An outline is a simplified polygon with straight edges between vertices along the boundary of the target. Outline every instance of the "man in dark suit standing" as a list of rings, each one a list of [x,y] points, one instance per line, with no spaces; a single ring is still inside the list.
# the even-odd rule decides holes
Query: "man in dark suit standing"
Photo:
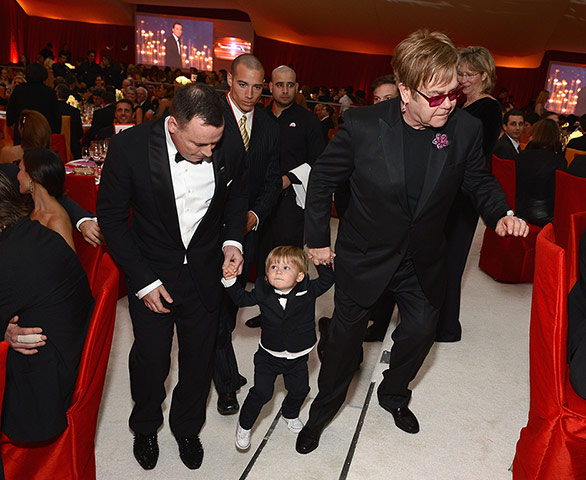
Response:
[[[444,228],[455,194],[461,189],[473,197],[485,221],[501,235],[527,235],[527,224],[513,215],[497,182],[483,166],[481,123],[455,106],[460,92],[456,75],[458,51],[448,36],[438,32],[417,31],[396,46],[393,65],[401,97],[347,112],[344,125],[312,168],[305,211],[307,252],[315,264],[330,262],[335,257],[336,288],[334,314],[329,327],[318,383],[319,392],[311,407],[309,419],[297,440],[296,450],[303,455],[317,448],[322,431],[341,406],[360,359],[361,345],[371,307],[387,288],[394,294],[402,320],[394,332],[390,366],[378,388],[379,404],[392,415],[398,428],[410,433],[419,432],[418,420],[408,407],[411,394],[409,387],[434,342],[439,313],[445,294],[445,245]],[[331,251],[329,222],[332,192],[347,180],[351,183],[351,199],[338,233],[336,255]]]
[[[512,109],[506,112],[503,118],[503,127],[504,133],[497,142],[493,151],[493,154],[502,159],[516,160],[521,150],[519,140],[523,132],[524,126],[524,115],[522,111]]]
[[[91,141],[96,139],[100,130],[113,124],[115,116],[116,100],[115,93],[107,91],[103,94],[104,102],[104,107],[94,110],[91,127],[88,132],[88,140]]]
[[[169,419],[171,429],[179,445],[180,458],[189,469],[199,469],[203,458],[203,448],[198,436],[205,420],[205,408],[211,380],[221,289],[221,268],[229,266],[238,273],[242,266],[241,245],[245,219],[246,194],[243,185],[239,148],[222,139],[224,126],[222,105],[214,90],[206,85],[190,84],[177,91],[173,101],[171,115],[124,131],[112,138],[101,180],[98,202],[98,219],[111,252],[124,271],[129,293],[129,306],[135,339],[129,358],[131,392],[135,404],[128,424],[135,434],[134,455],[144,469],[153,469],[158,459],[157,429],[163,424],[162,404],[166,395],[164,384],[169,372],[173,333],[176,326],[179,346],[179,379],[173,393]],[[130,205],[133,211],[132,220],[128,226]]]
[[[172,28],[172,33],[165,41],[165,66],[177,68],[182,68],[181,42],[181,38],[183,26],[178,22],[174,22]]]
[[[71,92],[69,88],[66,84],[60,84],[55,87],[55,90],[58,101],[58,112],[60,116],[70,116],[70,148],[74,159],[81,159],[81,140],[83,136],[83,130],[80,113],[79,109],[67,104],[67,100]]]
[[[252,54],[243,54],[234,60],[227,78],[231,90],[222,100],[225,122],[225,137],[241,147],[247,169],[248,201],[244,243],[244,268],[239,280],[242,285],[246,284],[252,264],[257,260],[260,228],[275,207],[282,184],[279,172],[278,155],[279,130],[266,113],[257,103],[261,95],[264,75],[264,69],[260,61]],[[230,335],[235,327],[237,308],[227,295],[224,295],[220,320],[214,375],[214,381],[218,394],[217,408],[220,414],[226,415],[238,413],[239,408],[236,392],[246,381],[239,373]]]

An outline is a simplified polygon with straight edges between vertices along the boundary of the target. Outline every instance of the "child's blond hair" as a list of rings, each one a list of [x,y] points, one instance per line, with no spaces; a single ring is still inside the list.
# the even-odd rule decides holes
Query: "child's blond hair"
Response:
[[[276,261],[284,259],[294,264],[300,272],[307,274],[308,270],[308,259],[306,254],[303,249],[293,246],[277,246],[268,255],[265,262],[265,271],[268,271],[270,264]]]

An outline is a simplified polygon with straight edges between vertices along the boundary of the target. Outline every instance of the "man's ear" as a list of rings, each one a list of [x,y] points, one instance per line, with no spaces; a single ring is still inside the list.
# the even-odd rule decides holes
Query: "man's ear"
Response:
[[[398,84],[399,93],[404,104],[407,104],[412,101],[412,97],[411,90],[402,83]]]
[[[171,115],[169,116],[168,125],[168,129],[170,134],[176,134],[179,128],[178,129],[178,124],[175,118]]]
[[[232,88],[233,78],[231,72],[228,72],[227,75],[227,82],[230,88],[231,86]]]

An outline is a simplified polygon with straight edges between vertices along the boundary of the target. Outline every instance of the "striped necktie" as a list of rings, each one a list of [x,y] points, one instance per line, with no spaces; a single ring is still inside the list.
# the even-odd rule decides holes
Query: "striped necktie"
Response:
[[[245,114],[240,118],[239,123],[239,129],[241,134],[245,149],[248,150],[250,138],[249,137],[246,127],[247,118]]]

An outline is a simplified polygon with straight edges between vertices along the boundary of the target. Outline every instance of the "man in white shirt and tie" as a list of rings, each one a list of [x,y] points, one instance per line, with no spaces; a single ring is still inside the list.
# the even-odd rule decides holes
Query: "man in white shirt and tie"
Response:
[[[182,68],[181,36],[183,28],[182,24],[178,22],[174,22],[172,28],[172,33],[165,41],[165,65],[171,67]]]
[[[503,120],[503,127],[504,133],[497,142],[493,151],[493,154],[502,159],[506,159],[515,160],[521,151],[519,141],[524,129],[524,115],[521,111],[513,109],[505,113]]]

